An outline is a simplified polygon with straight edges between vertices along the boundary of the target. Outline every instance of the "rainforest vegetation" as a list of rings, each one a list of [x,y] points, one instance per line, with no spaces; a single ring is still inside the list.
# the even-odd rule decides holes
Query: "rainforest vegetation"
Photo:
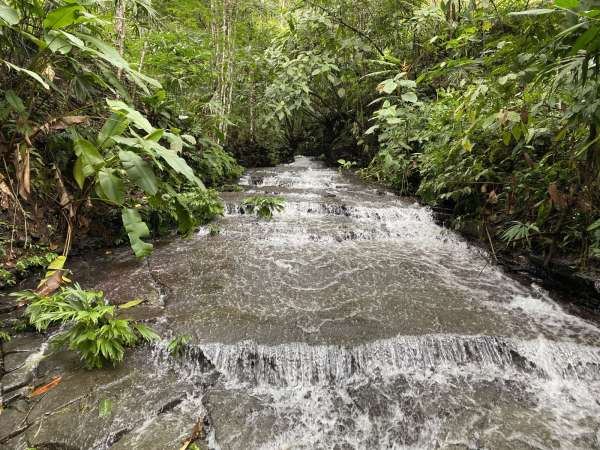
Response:
[[[57,316],[65,320],[74,301],[91,310],[105,307],[98,294],[65,287],[57,295],[72,302],[54,303],[52,314],[44,315],[45,297],[62,286],[64,259],[73,252],[128,243],[140,259],[152,253],[152,238],[175,231],[184,236],[224,212],[218,190],[228,190],[246,167],[288,162],[297,154],[310,155],[414,197],[446,216],[451,226],[477,236],[495,253],[516,250],[537,254],[547,266],[560,257],[581,270],[596,265],[600,256],[600,6],[595,0],[456,0],[425,2],[417,0],[135,0],[0,0],[0,285],[11,287],[38,268],[51,267],[28,312],[33,324],[44,330]],[[152,336],[150,330],[111,320],[114,311],[101,311],[100,316],[127,337],[107,359],[121,360],[123,346]],[[246,198],[245,207],[266,220],[285,206],[278,197]],[[89,366],[101,364],[91,356]]]

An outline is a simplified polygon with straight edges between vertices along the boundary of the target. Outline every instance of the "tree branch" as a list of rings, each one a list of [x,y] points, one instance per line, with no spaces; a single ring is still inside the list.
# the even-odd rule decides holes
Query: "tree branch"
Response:
[[[376,42],[365,33],[359,30],[353,26],[345,22],[340,18],[335,15],[335,14],[324,7],[315,3],[310,0],[304,0],[305,3],[322,11],[330,17],[341,25],[349,29],[360,36],[367,40],[376,50],[382,57],[386,57],[383,51]]]

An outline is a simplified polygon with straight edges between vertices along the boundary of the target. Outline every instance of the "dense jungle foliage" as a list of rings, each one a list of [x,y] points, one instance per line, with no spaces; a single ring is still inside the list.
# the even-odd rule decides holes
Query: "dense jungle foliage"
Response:
[[[112,0],[0,0],[0,258],[0,284],[6,286],[74,249],[129,242],[139,258],[153,250],[148,238],[175,228],[183,235],[223,212],[217,189],[242,175],[242,165],[266,165],[289,161],[296,154],[310,154],[395,188],[400,194],[415,195],[449,217],[455,226],[488,241],[494,253],[512,247],[542,255],[546,263],[561,256],[583,269],[600,259],[600,79],[600,4],[594,0],[563,0],[536,2],[517,0],[449,1],[429,2],[397,0]],[[261,212],[261,204],[247,204]]]
[[[543,256],[546,265],[554,258],[567,256],[573,266],[585,267],[600,256],[600,136],[600,84],[599,75],[600,39],[600,4],[586,1],[526,2],[515,1],[414,3],[381,0],[361,3],[349,1],[307,2],[288,15],[288,29],[275,39],[265,55],[275,74],[264,95],[273,110],[269,119],[279,123],[279,139],[300,152],[324,156],[331,163],[338,161],[342,167],[365,166],[359,174],[395,187],[401,194],[413,194],[450,216],[455,226],[488,241],[494,251],[516,246]]]

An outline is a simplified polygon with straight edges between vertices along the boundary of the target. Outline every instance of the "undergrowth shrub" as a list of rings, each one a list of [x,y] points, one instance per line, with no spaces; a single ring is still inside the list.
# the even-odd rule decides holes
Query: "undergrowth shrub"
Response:
[[[125,309],[140,302],[135,301],[120,307],[108,304],[102,292],[86,291],[76,284],[72,287],[65,287],[52,296],[42,296],[30,291],[14,294],[29,303],[25,313],[31,324],[39,331],[45,331],[54,324],[63,327],[51,340],[53,347],[60,349],[69,349],[77,352],[88,368],[101,368],[108,364],[117,365],[123,361],[126,348],[133,346],[141,341],[152,341],[160,338],[151,328],[130,319],[116,317],[119,309]]]
[[[256,214],[259,218],[270,219],[273,217],[273,213],[283,211],[285,207],[285,201],[282,197],[256,195],[256,196],[248,197],[244,199],[242,205],[248,212]]]
[[[200,225],[204,225],[216,218],[223,215],[224,211],[224,205],[217,191],[213,189],[201,190],[198,189],[185,191],[181,193],[165,194],[158,203],[150,199],[150,207],[145,213],[154,232],[160,234],[164,233],[180,220],[181,217],[187,217],[187,222],[179,229],[182,234],[186,234]]]

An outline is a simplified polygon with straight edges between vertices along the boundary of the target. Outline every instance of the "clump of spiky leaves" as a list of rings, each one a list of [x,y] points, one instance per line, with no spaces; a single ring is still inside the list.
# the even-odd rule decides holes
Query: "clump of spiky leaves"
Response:
[[[271,219],[274,212],[282,212],[285,208],[285,201],[282,197],[257,195],[257,196],[248,197],[243,200],[242,206],[250,213],[255,213],[258,217],[266,219]]]
[[[9,342],[11,339],[11,337],[9,333],[5,331],[1,330],[0,331],[0,344],[3,342]]]
[[[56,335],[52,340],[52,344],[58,348],[65,348],[78,352],[88,368],[101,368],[107,364],[117,365],[123,361],[126,348],[135,345],[142,340],[151,341],[158,339],[158,335],[150,328],[133,320],[116,317],[117,306],[107,304],[103,292],[87,291],[76,284],[72,287],[65,287],[52,296],[41,296],[33,292],[22,292],[17,294],[20,298],[28,301],[29,305],[26,310],[26,315],[33,326],[39,331],[45,331],[52,325],[63,325],[65,330]]]
[[[171,356],[178,357],[182,356],[187,348],[188,348],[191,337],[187,335],[181,335],[183,336],[178,336],[174,338],[168,343],[167,348]]]
[[[501,239],[507,243],[508,245],[512,244],[513,246],[517,243],[520,243],[525,246],[530,247],[531,245],[530,237],[534,234],[540,233],[540,231],[536,224],[528,223],[524,223],[517,221],[513,221],[510,225],[501,235]]]

